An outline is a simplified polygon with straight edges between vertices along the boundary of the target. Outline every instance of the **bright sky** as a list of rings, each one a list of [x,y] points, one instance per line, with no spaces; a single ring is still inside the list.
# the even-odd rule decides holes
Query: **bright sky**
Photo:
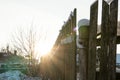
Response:
[[[85,18],[89,19],[89,15],[90,11],[89,11],[90,6],[95,0],[61,0],[0,0],[0,46],[1,48],[4,44],[5,45],[10,42],[11,38],[11,36],[14,32],[15,28],[22,26],[27,28],[27,26],[33,22],[34,22],[35,26],[36,24],[39,28],[43,28],[46,29],[47,33],[47,42],[48,44],[51,43],[51,46],[53,44],[63,24],[63,22],[67,20],[71,11],[73,11],[74,8],[77,8],[77,20],[84,18]],[[118,49],[117,49],[120,53],[120,48]],[[120,6],[120,1],[119,4]],[[120,16],[120,11],[119,14]]]

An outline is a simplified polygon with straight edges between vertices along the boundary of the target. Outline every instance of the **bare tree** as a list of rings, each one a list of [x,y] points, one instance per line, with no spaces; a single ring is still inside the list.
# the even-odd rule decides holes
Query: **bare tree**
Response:
[[[38,74],[34,71],[38,71],[38,70],[35,65],[36,65],[34,61],[35,61],[35,56],[36,58],[35,53],[36,51],[35,50],[36,44],[39,44],[39,40],[41,37],[41,36],[40,32],[37,32],[36,29],[38,27],[34,26],[33,25],[32,23],[30,26],[25,27],[21,26],[20,29],[18,26],[16,30],[17,31],[14,31],[12,39],[12,43],[15,50],[16,48],[18,55],[20,55],[24,56],[28,58],[28,66],[29,66],[27,71],[29,71],[26,73],[32,76],[35,74]]]
[[[22,28],[24,29],[20,28],[19,30],[18,27],[16,32],[14,32],[12,42],[14,46],[14,47],[17,51],[19,54],[20,55],[25,55],[23,56],[27,55],[32,62],[33,57],[35,60],[36,55],[35,57],[36,52],[35,54],[36,51],[35,50],[36,45],[39,44],[41,38],[46,37],[42,34],[44,34],[40,28],[39,32],[35,30],[39,30],[35,28],[37,27],[35,25],[34,27],[32,23],[31,26],[26,29]]]

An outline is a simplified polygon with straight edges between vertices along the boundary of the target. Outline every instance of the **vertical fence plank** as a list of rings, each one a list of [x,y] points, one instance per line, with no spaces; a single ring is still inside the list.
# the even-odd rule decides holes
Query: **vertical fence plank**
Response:
[[[76,26],[76,9],[73,9],[75,10],[71,13],[70,17],[70,21],[69,19],[70,23],[69,26],[70,24],[69,29],[70,29],[69,33],[70,35],[73,39],[73,40],[70,44],[69,46],[68,44],[69,48],[68,46],[68,51],[70,55],[69,57],[70,63],[69,62],[70,66],[70,76],[69,74],[70,79],[69,80],[76,80],[76,43],[75,36],[76,38],[76,33],[77,32],[73,31]],[[69,79],[65,79],[67,80]]]
[[[97,31],[97,27],[98,13],[98,1],[96,1],[91,7],[90,20],[89,35],[89,43],[88,58],[88,80],[95,80],[96,76],[96,41]]]
[[[73,14],[73,20],[72,25],[73,23],[72,30],[73,33],[72,34],[74,37],[74,41],[73,45],[74,47],[73,52],[74,50],[73,56],[73,60],[74,64],[73,65],[74,70],[73,77],[74,75],[74,80],[76,80],[76,52],[77,48],[76,43],[76,29],[75,31],[76,26],[77,16],[77,9],[75,7]]]
[[[108,76],[107,78],[108,74],[108,69],[107,65],[108,59],[108,46],[109,48],[108,43],[108,34],[109,36],[108,32],[109,28],[108,30],[109,26],[109,7],[108,3],[103,0],[102,4],[103,2],[102,7],[102,18],[101,31],[101,54],[100,58],[101,56],[100,61],[100,77],[101,79],[99,80],[108,80]]]
[[[110,80],[115,80],[116,78],[116,45],[117,31],[117,25],[118,11],[118,0],[113,0],[113,1],[110,5],[110,27],[109,31],[110,29],[109,43],[109,69],[108,67],[109,71],[109,77],[108,75],[109,79]]]

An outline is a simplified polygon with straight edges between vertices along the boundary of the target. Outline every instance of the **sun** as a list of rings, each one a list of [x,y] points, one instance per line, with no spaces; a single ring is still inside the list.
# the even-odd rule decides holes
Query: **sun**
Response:
[[[47,55],[50,50],[50,46],[48,45],[43,44],[42,46],[41,44],[40,53],[41,51],[40,55],[43,56]]]
[[[52,45],[46,43],[42,43],[40,44],[35,47],[36,53],[36,57],[40,57],[45,56],[49,53],[52,47]]]

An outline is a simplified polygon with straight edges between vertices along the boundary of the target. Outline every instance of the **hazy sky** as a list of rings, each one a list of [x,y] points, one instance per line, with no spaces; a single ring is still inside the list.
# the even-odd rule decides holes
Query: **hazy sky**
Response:
[[[28,27],[32,22],[39,27],[45,28],[49,35],[48,37],[50,38],[49,40],[54,42],[55,38],[57,35],[63,24],[63,22],[67,20],[71,11],[73,11],[74,8],[77,8],[78,10],[78,17],[83,18],[88,18],[89,16],[89,7],[91,3],[92,5],[93,0],[86,1],[74,0],[0,0],[0,45],[5,45],[7,40],[8,44],[11,38],[11,34],[13,34],[16,28],[19,27]]]
[[[26,28],[33,22],[37,27],[38,25],[39,29],[44,28],[48,32],[47,37],[48,40],[52,42],[54,42],[63,24],[63,22],[67,20],[71,11],[73,11],[74,8],[77,8],[77,20],[84,18],[90,19],[89,18],[89,13],[90,6],[95,0],[61,0],[0,0],[0,47],[2,44],[2,46],[10,42],[11,36],[14,32],[17,27],[22,27]],[[100,10],[99,13],[101,13]],[[120,6],[120,1],[119,4]],[[120,11],[119,14],[120,16]]]

